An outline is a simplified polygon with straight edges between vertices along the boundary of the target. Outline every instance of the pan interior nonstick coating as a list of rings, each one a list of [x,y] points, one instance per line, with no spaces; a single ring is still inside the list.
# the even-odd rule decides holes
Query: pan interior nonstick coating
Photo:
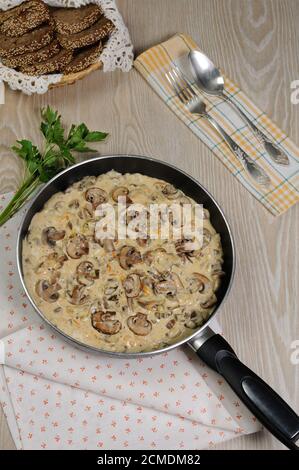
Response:
[[[212,316],[213,316],[224,298],[230,286],[234,269],[234,252],[233,243],[229,227],[222,212],[215,201],[203,187],[191,177],[174,167],[160,161],[144,157],[136,156],[125,156],[105,156],[91,159],[76,165],[61,173],[45,186],[36,197],[27,212],[22,223],[19,237],[18,252],[19,266],[22,274],[22,241],[28,230],[31,220],[35,213],[40,211],[51,196],[59,191],[63,191],[76,181],[80,180],[85,176],[97,176],[112,170],[122,173],[139,173],[164,180],[172,184],[182,190],[185,194],[204,206],[210,213],[210,217],[215,230],[220,234],[224,256],[223,269],[225,275],[217,292],[217,307]],[[193,336],[205,326],[201,326],[192,336]],[[186,341],[191,338],[186,338]]]

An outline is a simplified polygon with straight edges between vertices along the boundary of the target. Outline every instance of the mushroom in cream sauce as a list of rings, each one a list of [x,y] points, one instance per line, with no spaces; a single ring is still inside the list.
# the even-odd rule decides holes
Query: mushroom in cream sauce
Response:
[[[204,208],[202,216],[202,246],[194,246],[192,237],[187,235],[180,238],[162,237],[159,226],[154,237],[144,234],[137,224],[133,226],[136,237],[121,237],[117,230],[112,239],[99,236],[96,229],[100,217],[96,208],[107,203],[116,208],[121,197],[128,212],[124,224],[135,223],[142,211],[133,207],[142,204],[145,208],[145,221],[149,220],[151,204],[169,205],[176,203],[181,205],[190,204],[194,208],[196,203],[179,189],[164,181],[139,174],[122,174],[112,171],[103,175],[86,177],[72,185],[63,192],[57,193],[48,200],[41,211],[35,214],[23,243],[23,267],[25,283],[35,303],[49,321],[62,331],[80,342],[103,350],[119,352],[132,352],[151,351],[171,344],[189,336],[209,318],[217,302],[217,293],[223,274],[223,255],[220,237],[213,227],[208,210]],[[170,225],[175,223],[170,217]]]

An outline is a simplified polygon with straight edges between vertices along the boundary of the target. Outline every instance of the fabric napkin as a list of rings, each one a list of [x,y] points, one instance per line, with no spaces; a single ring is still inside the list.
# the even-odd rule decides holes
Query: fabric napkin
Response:
[[[194,79],[188,61],[188,53],[193,49],[199,49],[198,45],[188,35],[178,34],[170,39],[149,49],[137,57],[134,64],[136,68],[172,111],[201,139],[244,186],[274,215],[279,215],[288,209],[299,200],[299,150],[280,128],[247,97],[233,81],[225,76],[225,90],[251,120],[279,145],[288,156],[291,164],[287,166],[277,165],[273,163],[261,144],[254,137],[250,128],[244,122],[232,107],[221,98],[203,95],[207,110],[236,142],[255,160],[265,169],[271,179],[271,186],[265,189],[255,184],[245,171],[242,165],[234,155],[223,140],[205,119],[190,114],[173,91],[165,77],[165,73],[175,64],[179,66],[194,84]]]
[[[42,322],[30,305],[18,278],[15,250],[17,233],[22,214],[20,213],[0,229],[0,272],[1,276],[0,291],[1,310],[0,339],[0,399],[13,438],[18,449],[175,449],[179,448],[194,449],[208,448],[239,435],[255,432],[260,429],[259,423],[241,403],[221,377],[212,371],[196,357],[190,349],[184,347],[162,355],[131,360],[126,360],[82,351],[67,343]],[[3,195],[1,202],[5,205],[9,198]]]

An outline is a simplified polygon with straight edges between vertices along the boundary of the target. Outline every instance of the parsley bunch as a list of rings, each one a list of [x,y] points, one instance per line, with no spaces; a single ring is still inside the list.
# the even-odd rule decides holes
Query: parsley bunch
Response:
[[[0,226],[2,225],[18,211],[38,186],[50,180],[58,173],[69,166],[75,163],[73,152],[88,152],[97,151],[87,146],[91,142],[98,142],[104,140],[108,134],[100,131],[90,131],[84,123],[77,125],[72,125],[66,137],[61,121],[61,116],[55,111],[49,107],[41,110],[42,121],[40,129],[45,139],[45,145],[43,153],[29,140],[20,140],[12,149],[18,156],[24,160],[26,167],[25,177],[23,182],[5,209],[0,214]]]

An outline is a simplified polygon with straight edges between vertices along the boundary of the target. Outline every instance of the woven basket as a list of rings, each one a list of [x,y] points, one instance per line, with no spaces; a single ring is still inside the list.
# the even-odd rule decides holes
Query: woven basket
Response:
[[[4,66],[0,61],[0,81],[6,82],[12,90],[19,90],[27,94],[37,93],[39,94],[46,93],[48,90],[70,84],[82,79],[94,71],[101,68],[107,72],[111,72],[117,69],[124,71],[129,71],[132,66],[134,57],[132,44],[129,33],[117,8],[115,0],[43,0],[52,7],[64,6],[65,7],[79,7],[87,4],[91,2],[99,5],[103,11],[105,16],[112,21],[115,26],[115,30],[105,44],[104,49],[98,59],[98,61],[79,72],[67,74],[51,74],[37,77],[24,74],[11,68]],[[0,0],[0,10],[5,10],[17,5],[24,0]]]
[[[62,77],[60,81],[49,86],[49,89],[60,87],[73,84],[77,81],[82,79],[94,71],[98,69],[102,68],[102,62],[99,62],[95,63],[90,65],[90,66],[83,70],[75,73],[64,75]]]

